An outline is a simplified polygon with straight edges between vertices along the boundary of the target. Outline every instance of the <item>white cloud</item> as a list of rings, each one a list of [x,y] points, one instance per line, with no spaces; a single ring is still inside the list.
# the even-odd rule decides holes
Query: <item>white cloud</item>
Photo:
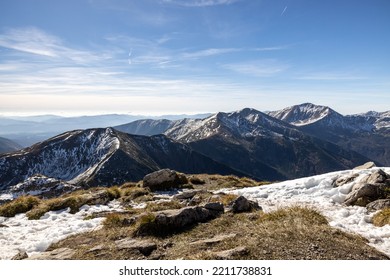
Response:
[[[13,50],[28,54],[31,54],[45,57],[51,59],[66,60],[81,64],[86,63],[99,61],[108,59],[112,56],[110,52],[96,53],[88,51],[67,47],[61,39],[35,27],[25,27],[23,28],[17,28],[7,29],[4,33],[0,34],[0,46]]]

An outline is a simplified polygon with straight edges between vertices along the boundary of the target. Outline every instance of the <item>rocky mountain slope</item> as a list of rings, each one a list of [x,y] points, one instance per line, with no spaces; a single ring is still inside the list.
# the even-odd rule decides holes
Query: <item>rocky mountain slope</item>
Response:
[[[188,144],[195,150],[217,161],[225,164],[250,175],[255,178],[267,180],[279,180],[317,174],[334,170],[347,169],[369,160],[355,152],[345,150],[333,144],[305,134],[294,126],[253,109],[246,108],[242,110],[230,113],[218,113],[204,119],[185,119],[168,123],[146,121],[133,123],[118,128],[130,133],[145,131],[150,132],[155,131],[162,132],[169,137],[179,142]]]
[[[110,128],[100,129],[77,130],[62,134],[22,150],[0,156],[0,190],[17,184],[35,174],[42,174],[46,176],[67,181],[76,184],[83,184],[91,186],[120,184],[127,181],[134,181],[142,179],[145,174],[164,168],[172,168],[183,172],[194,173],[201,173],[206,172],[224,174],[243,174],[230,168],[192,150],[189,146],[178,143],[162,135],[150,137],[125,134]]]
[[[344,116],[340,114],[328,107],[315,105],[308,103],[293,106],[277,111],[269,112],[269,115],[299,127],[299,129],[306,133],[333,143],[345,149],[353,150],[386,166],[390,164],[390,111],[381,113],[375,112],[370,112],[363,114],[350,115]]]

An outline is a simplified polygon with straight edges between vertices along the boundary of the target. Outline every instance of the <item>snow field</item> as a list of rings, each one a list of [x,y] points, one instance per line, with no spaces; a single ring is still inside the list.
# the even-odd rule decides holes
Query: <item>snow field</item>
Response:
[[[237,190],[232,192],[256,201],[262,206],[264,211],[268,212],[279,208],[296,205],[303,205],[313,207],[326,216],[331,226],[349,232],[361,235],[369,240],[370,245],[390,256],[390,225],[379,227],[374,226],[371,222],[372,216],[376,213],[369,213],[365,207],[353,206],[346,206],[342,205],[346,196],[351,190],[354,184],[367,174],[370,174],[379,168],[374,168],[365,170],[350,170],[334,172],[321,175],[293,180],[262,186]],[[360,175],[354,181],[337,188],[332,188],[332,182],[338,177],[355,173]],[[390,168],[380,168],[390,174]]]

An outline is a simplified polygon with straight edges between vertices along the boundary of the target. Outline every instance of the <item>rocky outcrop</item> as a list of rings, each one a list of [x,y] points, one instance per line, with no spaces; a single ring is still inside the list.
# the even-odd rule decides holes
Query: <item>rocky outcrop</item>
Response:
[[[360,174],[355,173],[353,174],[349,174],[339,177],[332,183],[332,187],[334,188],[339,187],[346,184],[354,181],[359,175]]]
[[[262,210],[262,209],[258,204],[257,202],[249,200],[242,196],[239,196],[239,197],[232,201],[230,205],[229,206],[229,210],[230,210],[234,213],[249,212],[253,211]]]
[[[185,175],[177,173],[178,172],[168,169],[161,169],[161,170],[151,173],[147,175],[143,178],[143,187],[148,188],[152,191],[157,191],[178,188],[184,184],[185,184],[189,183]]]
[[[359,182],[354,185],[350,193],[346,197],[344,203],[349,206],[350,205],[354,205],[365,206],[371,202],[375,201],[379,199],[384,199],[387,195],[387,190],[390,186],[390,175],[379,169],[371,174],[366,176],[359,180]]]

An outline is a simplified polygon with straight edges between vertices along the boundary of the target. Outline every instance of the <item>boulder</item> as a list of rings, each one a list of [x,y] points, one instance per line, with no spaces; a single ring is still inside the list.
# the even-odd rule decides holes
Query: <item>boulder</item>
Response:
[[[155,172],[151,173],[147,175],[143,178],[143,185],[145,188],[149,188],[151,191],[168,190],[168,189],[177,188],[184,184],[185,184],[189,183],[185,175],[177,173],[178,172],[168,169],[162,169]]]
[[[29,260],[71,260],[75,252],[75,250],[68,248],[60,248],[52,251],[49,251],[34,255],[33,255],[26,259]]]
[[[153,241],[147,240],[139,240],[131,238],[124,238],[126,239],[122,239],[115,242],[117,249],[120,250],[134,251],[134,250],[138,251],[145,256],[149,256],[153,251],[157,249],[157,245]]]
[[[209,210],[217,211],[220,212],[224,212],[224,207],[222,203],[218,202],[208,202],[210,203],[206,203],[203,207]]]
[[[380,199],[375,201],[374,201],[368,204],[367,205],[366,207],[368,211],[374,211],[381,210],[385,208],[390,208],[390,199]]]
[[[354,205],[364,206],[371,202],[381,198],[382,194],[382,188],[380,184],[373,184],[359,183],[354,186],[352,191],[347,195],[344,202],[347,206]]]
[[[379,169],[371,174],[367,175],[361,179],[353,187],[350,193],[346,197],[344,203],[347,205],[354,205],[365,206],[371,202],[381,199],[386,198],[386,191],[390,186],[390,175]]]
[[[355,167],[354,170],[360,170],[369,169],[377,166],[375,164],[374,162],[368,162],[360,166]]]
[[[251,211],[258,210],[262,210],[262,209],[258,204],[257,202],[249,200],[242,196],[239,196],[239,197],[232,201],[229,208],[230,208],[233,213],[249,212]]]
[[[378,169],[378,170],[374,172],[371,174],[367,175],[363,178],[360,181],[360,183],[376,184],[381,183],[386,183],[387,179],[390,179],[390,175],[386,173],[381,169]]]
[[[202,222],[206,222],[215,218],[219,216],[223,211],[210,210],[203,207],[197,206],[192,207],[186,207],[179,209],[167,210],[161,211],[154,213],[152,217],[140,217],[139,220],[144,222],[141,222],[135,235],[162,235],[173,232],[179,232],[184,230],[192,226]]]

